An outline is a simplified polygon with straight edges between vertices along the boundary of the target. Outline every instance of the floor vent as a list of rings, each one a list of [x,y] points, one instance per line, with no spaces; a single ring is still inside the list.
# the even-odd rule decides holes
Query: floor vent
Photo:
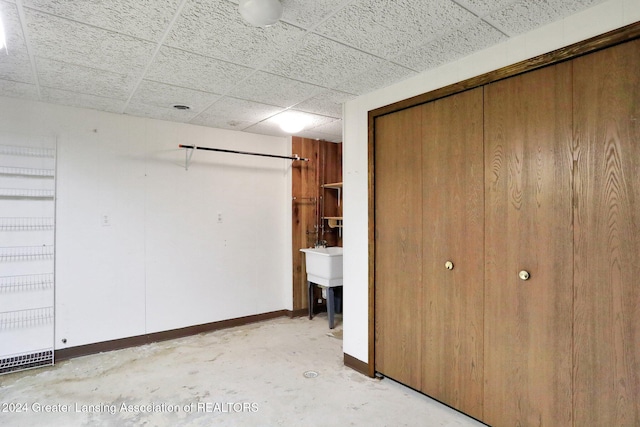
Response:
[[[52,348],[47,350],[41,350],[36,352],[19,354],[14,355],[0,359],[0,374],[4,374],[12,372],[45,366],[53,365],[54,361],[54,353]]]

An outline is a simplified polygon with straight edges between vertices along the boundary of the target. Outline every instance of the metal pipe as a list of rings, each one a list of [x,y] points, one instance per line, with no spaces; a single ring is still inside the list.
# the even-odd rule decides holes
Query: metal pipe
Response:
[[[297,155],[291,156],[285,156],[269,154],[249,152],[234,150],[223,149],[215,148],[203,147],[191,145],[186,145],[180,144],[178,148],[194,149],[220,152],[236,154],[251,155],[265,157],[277,158],[286,159],[297,161],[309,161],[309,158],[302,158]]]

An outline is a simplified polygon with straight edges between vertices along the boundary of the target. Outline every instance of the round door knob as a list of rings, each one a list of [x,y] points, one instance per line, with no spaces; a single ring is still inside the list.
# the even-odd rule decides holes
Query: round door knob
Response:
[[[530,273],[527,271],[523,270],[519,272],[519,278],[524,281],[527,281],[530,277]]]
[[[445,268],[449,270],[452,270],[454,266],[452,262],[451,261],[447,261],[445,264]]]

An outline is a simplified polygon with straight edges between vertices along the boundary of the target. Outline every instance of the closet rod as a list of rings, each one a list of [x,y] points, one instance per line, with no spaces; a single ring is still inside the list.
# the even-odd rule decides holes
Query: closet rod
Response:
[[[190,145],[186,145],[180,144],[178,148],[194,149],[220,152],[238,154],[259,156],[286,159],[297,161],[309,161],[309,158],[302,158],[297,155],[291,156],[285,156],[269,154],[249,152],[233,150],[214,148],[205,147]]]

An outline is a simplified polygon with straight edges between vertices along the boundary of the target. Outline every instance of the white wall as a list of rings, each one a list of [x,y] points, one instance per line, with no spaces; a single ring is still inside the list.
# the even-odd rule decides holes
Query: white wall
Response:
[[[343,348],[344,352],[363,361],[368,362],[368,164],[367,160],[368,134],[368,111],[383,106],[485,73],[589,38],[640,20],[640,0],[610,0],[580,13],[511,39],[503,43],[383,89],[364,95],[346,103],[344,107],[343,161],[344,199],[343,213],[345,226],[343,235],[344,257],[344,335]]]
[[[184,167],[184,150],[177,149],[179,143],[290,155],[290,139],[208,128],[6,98],[0,98],[0,131],[56,137],[58,142],[56,228],[56,349],[64,348],[284,309],[291,309],[291,200],[290,161],[201,151],[195,152],[188,172]],[[109,224],[101,224],[106,214]],[[222,223],[218,223],[218,213],[222,214]]]

